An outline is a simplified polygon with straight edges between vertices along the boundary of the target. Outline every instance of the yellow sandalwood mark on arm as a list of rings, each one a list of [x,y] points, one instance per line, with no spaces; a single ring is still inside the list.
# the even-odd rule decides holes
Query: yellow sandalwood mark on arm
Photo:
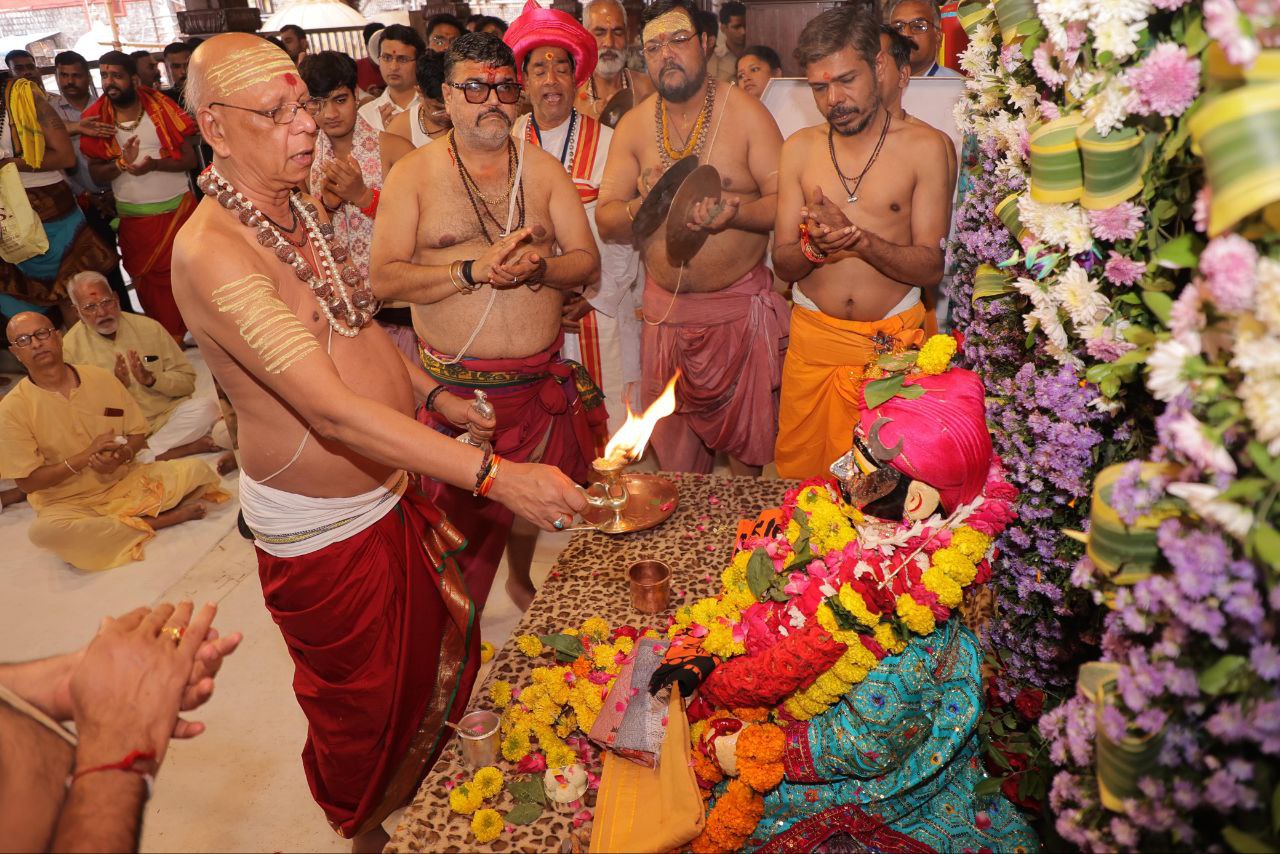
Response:
[[[228,97],[251,86],[270,81],[282,74],[297,74],[297,68],[286,53],[265,40],[262,44],[234,51],[208,71],[207,78],[209,89],[215,98]]]
[[[280,299],[271,279],[263,274],[252,274],[238,280],[219,286],[211,295],[220,312],[229,313],[236,322],[242,338],[261,358],[267,371],[271,373],[281,373],[320,347],[315,337],[285,305]]]

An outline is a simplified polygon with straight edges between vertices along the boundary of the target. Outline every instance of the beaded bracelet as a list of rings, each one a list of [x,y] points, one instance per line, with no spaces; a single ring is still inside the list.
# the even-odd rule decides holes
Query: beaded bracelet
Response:
[[[472,493],[473,497],[480,497],[482,488],[485,482],[490,476],[492,466],[494,465],[494,456],[491,444],[485,443],[483,451],[482,462],[477,472],[475,486]]]
[[[440,394],[446,391],[445,385],[438,385],[428,393],[424,405],[425,411],[430,412],[436,411],[434,407],[435,398]]]
[[[828,256],[814,245],[811,241],[807,223],[802,223],[800,227],[800,238],[799,247],[804,257],[813,264],[819,266],[825,263]]]

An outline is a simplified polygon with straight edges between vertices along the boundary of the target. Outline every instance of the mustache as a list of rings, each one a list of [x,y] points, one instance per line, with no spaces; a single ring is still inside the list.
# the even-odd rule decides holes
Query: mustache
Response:
[[[672,60],[668,60],[662,67],[660,72],[660,76],[671,70],[678,71],[683,74],[687,74],[684,68]]]
[[[598,55],[598,60],[609,59],[616,59],[621,58],[621,54],[619,51],[612,49],[605,49],[607,50],[600,51]]]
[[[861,111],[855,108],[835,107],[826,115],[829,120],[841,119],[859,114]]]
[[[492,115],[499,116],[509,127],[512,123],[512,121],[505,112],[500,109],[501,108],[490,108],[481,113],[477,117],[475,123],[477,127],[485,117]]]

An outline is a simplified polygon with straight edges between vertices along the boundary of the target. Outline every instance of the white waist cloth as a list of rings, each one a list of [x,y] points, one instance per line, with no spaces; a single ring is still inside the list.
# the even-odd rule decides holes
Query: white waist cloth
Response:
[[[889,310],[882,319],[890,318],[913,307],[921,301],[921,288],[913,287],[898,304]],[[793,303],[802,308],[821,313],[821,308],[803,293],[798,282],[793,284],[792,295]]]
[[[287,558],[309,554],[353,536],[372,526],[395,507],[408,486],[408,477],[404,471],[394,472],[386,483],[360,495],[334,498],[317,498],[286,492],[255,481],[242,471],[240,477],[240,497],[242,513],[258,547],[272,556]]]

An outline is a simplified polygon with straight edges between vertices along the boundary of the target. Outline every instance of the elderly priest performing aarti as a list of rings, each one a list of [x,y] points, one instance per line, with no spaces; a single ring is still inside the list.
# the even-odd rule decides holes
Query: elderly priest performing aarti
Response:
[[[410,487],[410,474],[424,474],[489,497],[544,528],[563,523],[585,504],[569,479],[554,469],[506,461],[441,436],[413,420],[414,404],[435,391],[435,383],[411,366],[371,318],[376,306],[372,293],[348,262],[317,202],[294,191],[306,181],[318,130],[313,117],[319,109],[284,52],[254,35],[224,34],[204,42],[193,55],[186,94],[215,160],[200,182],[206,197],[178,236],[174,251],[175,293],[180,309],[208,364],[238,412],[242,453],[241,502],[256,545],[265,600],[295,660],[294,687],[310,727],[302,758],[312,792],[336,831],[354,840],[354,850],[380,849],[388,838],[380,823],[409,798],[445,743],[444,719],[456,719],[466,703],[478,663],[478,626],[457,565],[464,540],[438,509]],[[494,426],[453,395],[435,392],[433,404],[460,426],[485,436]]]

